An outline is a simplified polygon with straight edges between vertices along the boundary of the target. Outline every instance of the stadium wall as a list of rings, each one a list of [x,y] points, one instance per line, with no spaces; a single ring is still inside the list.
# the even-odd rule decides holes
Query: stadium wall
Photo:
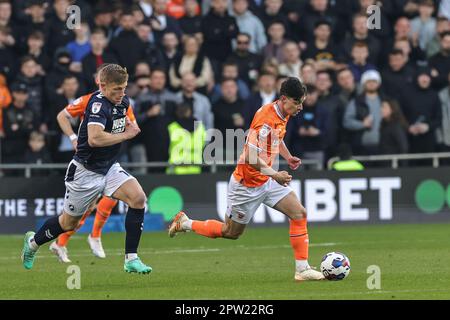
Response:
[[[294,173],[294,179],[291,186],[308,210],[309,220],[311,224],[369,224],[450,222],[450,168],[424,169],[372,170],[345,173],[325,171]],[[145,175],[138,178],[148,196],[148,208],[152,215],[157,215],[158,219],[149,216],[146,220],[148,226],[145,230],[158,230],[163,229],[172,216],[183,208],[193,219],[223,219],[226,209],[226,197],[229,174],[205,174],[193,176]],[[21,233],[34,229],[47,217],[56,215],[62,210],[64,191],[65,191],[63,177],[53,176],[30,178],[11,178],[5,177],[0,180],[0,233],[7,234]],[[272,209],[261,206],[254,216],[252,226],[275,226],[287,224],[287,218]],[[120,227],[114,228],[123,217],[119,216],[111,220],[109,231],[121,231]],[[126,212],[126,206],[120,202],[115,213],[122,214]]]

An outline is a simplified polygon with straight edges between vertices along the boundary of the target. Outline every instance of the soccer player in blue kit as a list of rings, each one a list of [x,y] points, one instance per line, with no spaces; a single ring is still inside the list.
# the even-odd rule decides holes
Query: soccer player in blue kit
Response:
[[[62,214],[56,217],[49,218],[36,233],[30,231],[26,233],[21,258],[25,269],[32,269],[37,250],[41,245],[57,238],[60,234],[75,229],[83,214],[97,198],[101,194],[125,202],[129,207],[125,221],[126,236],[125,245],[125,256],[124,271],[131,273],[147,274],[153,271],[151,267],[144,264],[137,255],[137,251],[142,231],[146,200],[145,193],[137,180],[123,169],[117,161],[118,156],[122,142],[133,138],[140,133],[139,127],[128,119],[126,115],[130,104],[125,92],[128,80],[127,70],[116,64],[111,64],[102,69],[99,81],[100,90],[91,96],[86,109],[84,118],[79,128],[77,150],[68,167],[65,178],[66,191],[64,201],[64,208]]]

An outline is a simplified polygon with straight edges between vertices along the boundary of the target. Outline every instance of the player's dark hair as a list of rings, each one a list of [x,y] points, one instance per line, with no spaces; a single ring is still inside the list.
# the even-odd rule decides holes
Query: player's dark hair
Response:
[[[280,95],[284,96],[298,100],[302,99],[306,94],[307,93],[307,89],[306,87],[298,78],[294,77],[289,77],[281,84]]]
[[[99,77],[101,83],[122,84],[128,81],[128,74],[127,69],[117,64],[110,64],[105,67],[101,69],[101,72]]]

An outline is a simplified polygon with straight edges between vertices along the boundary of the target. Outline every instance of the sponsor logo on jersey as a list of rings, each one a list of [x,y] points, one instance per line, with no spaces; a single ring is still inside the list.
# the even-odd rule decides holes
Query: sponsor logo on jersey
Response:
[[[268,124],[264,124],[262,128],[260,129],[259,134],[260,138],[267,138],[267,137],[270,133],[272,129]]]
[[[125,118],[115,119],[113,122],[113,124],[111,132],[112,134],[124,132],[125,131],[126,123],[126,118],[124,117]]]

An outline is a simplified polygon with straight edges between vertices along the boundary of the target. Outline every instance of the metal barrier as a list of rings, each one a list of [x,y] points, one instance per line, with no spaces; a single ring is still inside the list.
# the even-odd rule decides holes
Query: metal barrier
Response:
[[[0,164],[0,178],[2,175],[2,171],[13,170],[24,170],[24,176],[29,179],[32,175],[32,170],[58,170],[65,172],[68,164],[64,163],[45,163],[43,164]],[[164,169],[170,167],[174,167],[174,165],[166,162],[155,162],[139,163],[121,162],[121,166],[126,169],[141,169],[145,168]],[[219,168],[234,168],[237,163],[212,163],[210,164],[205,163],[197,165],[206,168],[210,168],[210,173],[216,173]],[[302,165],[304,169],[323,170],[323,164],[315,160],[302,160]],[[280,161],[279,166],[287,166],[287,161]],[[183,166],[183,165],[175,165],[178,166]],[[189,166],[190,164],[184,165]]]
[[[404,160],[432,160],[432,167],[437,168],[440,166],[440,159],[450,159],[450,152],[445,153],[403,154],[383,155],[365,156],[354,156],[353,159],[363,162],[391,162],[391,168],[396,169],[399,167],[399,161]],[[31,178],[33,170],[58,170],[64,172],[67,168],[67,163],[61,163],[27,164],[0,164],[0,178],[6,170],[23,170],[25,178]],[[139,163],[121,162],[121,166],[127,169],[145,169],[149,168],[158,169],[163,169],[175,166],[174,165],[166,162],[155,162]],[[204,163],[199,165],[204,168],[209,168],[209,172],[216,173],[220,169],[231,169],[236,166],[236,163]],[[306,170],[323,170],[323,164],[315,160],[306,160],[302,160],[302,168]],[[331,170],[334,163],[340,160],[337,156],[329,159],[326,169]],[[279,166],[287,166],[287,161],[280,161]]]
[[[384,155],[362,156],[353,156],[351,159],[357,160],[363,162],[374,162],[391,161],[391,168],[397,169],[399,165],[399,161],[404,160],[432,160],[432,164],[433,168],[439,168],[440,164],[439,160],[445,158],[450,160],[450,152],[443,153],[431,153],[409,154],[400,154]],[[328,170],[332,170],[332,167],[334,163],[340,160],[339,157],[333,157],[328,160],[327,166]]]

